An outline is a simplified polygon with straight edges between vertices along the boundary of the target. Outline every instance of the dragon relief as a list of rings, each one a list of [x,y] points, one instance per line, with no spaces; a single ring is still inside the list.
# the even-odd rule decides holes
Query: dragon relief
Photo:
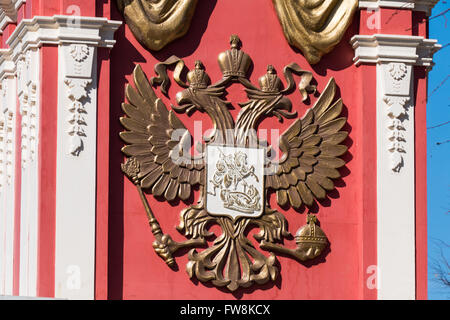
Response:
[[[135,184],[143,202],[155,240],[153,246],[158,255],[171,267],[176,265],[173,253],[182,248],[190,248],[186,269],[189,277],[234,291],[240,288],[274,281],[279,273],[276,254],[282,254],[303,261],[313,259],[322,254],[328,243],[326,235],[318,225],[316,216],[308,213],[306,225],[299,229],[295,237],[297,248],[291,249],[284,246],[283,240],[290,237],[285,216],[269,206],[269,192],[274,192],[280,207],[290,206],[302,210],[327,197],[327,192],[334,189],[334,179],[340,178],[339,168],[345,165],[342,155],[348,150],[342,143],[349,135],[343,128],[348,120],[341,116],[343,105],[341,99],[335,99],[336,85],[332,77],[312,108],[308,109],[303,118],[298,118],[287,95],[297,87],[293,75],[301,76],[298,87],[305,101],[317,89],[311,84],[312,73],[301,69],[295,62],[290,64],[282,70],[287,82],[285,86],[272,66],[268,66],[267,73],[259,79],[259,88],[251,84],[247,74],[252,60],[242,49],[239,38],[233,34],[230,41],[231,48],[220,54],[218,59],[223,78],[212,85],[201,61],[196,61],[194,69],[189,71],[184,82],[179,76],[184,65],[183,61],[174,56],[155,66],[157,77],[148,79],[138,64],[134,71],[134,87],[127,85],[126,90],[127,103],[121,104],[126,116],[120,119],[125,130],[119,134],[126,144],[121,151],[128,157],[121,170]],[[164,234],[147,200],[144,190],[168,201],[178,199],[187,201],[198,185],[200,194],[198,202],[182,210],[177,228],[188,240],[176,243],[168,234]],[[203,137],[203,144],[197,147],[198,155],[191,155],[190,148],[191,135],[173,111],[180,113],[205,112],[212,120],[213,128],[210,134]],[[264,147],[257,135],[258,125],[266,117],[276,117],[280,120],[297,118],[280,137],[278,143],[283,156],[274,161],[272,146]],[[165,69],[171,64],[175,64],[174,79],[184,89],[176,95],[177,104],[170,111],[157,96],[152,86],[160,86],[165,94],[170,81]],[[235,121],[229,111],[230,103],[224,99],[225,89],[233,83],[240,83],[245,89],[249,100],[239,105],[241,109]],[[262,250],[269,251],[266,256],[245,236],[250,227],[256,227],[260,230],[254,237]],[[214,223],[223,230],[211,244],[207,240],[216,235],[208,230]],[[207,247],[199,252],[198,247]]]

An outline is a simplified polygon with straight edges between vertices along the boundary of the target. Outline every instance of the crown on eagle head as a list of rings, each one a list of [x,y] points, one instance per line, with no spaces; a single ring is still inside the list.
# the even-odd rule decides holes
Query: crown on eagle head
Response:
[[[267,73],[263,76],[259,78],[259,84],[261,88],[262,91],[267,92],[279,92],[282,88],[282,83],[281,79],[277,76],[274,68],[272,65],[268,65],[267,69]]]
[[[251,64],[251,59],[249,55],[244,52],[240,50],[240,38],[236,35],[232,35],[230,38],[230,42],[231,48],[228,50],[219,54],[218,59],[219,65],[224,77],[245,77],[246,74]]]
[[[204,67],[201,61],[196,59],[195,64],[195,68],[192,70],[188,72],[187,77],[190,87],[198,89],[203,89],[207,87],[210,81],[210,79],[207,73],[205,72]]]

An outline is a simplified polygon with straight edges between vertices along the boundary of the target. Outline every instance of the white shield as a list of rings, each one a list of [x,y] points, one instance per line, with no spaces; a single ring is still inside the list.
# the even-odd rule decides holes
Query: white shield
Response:
[[[206,209],[211,215],[228,216],[234,219],[241,217],[257,218],[264,212],[264,149],[258,148],[246,148],[226,146],[210,145],[207,148],[207,158]]]

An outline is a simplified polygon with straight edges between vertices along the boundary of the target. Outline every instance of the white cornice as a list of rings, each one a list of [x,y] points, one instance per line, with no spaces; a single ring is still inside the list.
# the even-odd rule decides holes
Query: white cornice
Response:
[[[432,58],[434,53],[440,49],[441,45],[437,44],[437,40],[427,39],[417,36],[391,35],[377,34],[372,35],[357,35],[353,36],[350,42],[355,51],[354,63],[357,65],[365,63],[399,62],[413,65],[429,67],[433,66]]]
[[[11,58],[11,50],[9,49],[0,49],[0,81],[6,77],[14,77],[16,69],[16,66],[14,62]]]
[[[17,12],[22,4],[26,2],[26,0],[0,0],[0,34],[2,33],[7,24],[16,22],[17,20]]]
[[[404,1],[398,0],[359,0],[359,8],[366,8],[374,10],[376,9],[385,7],[386,8],[409,9],[416,11],[422,11],[428,13],[426,14],[430,16],[432,8],[440,1],[438,0],[408,0]]]
[[[32,19],[24,19],[21,22],[6,42],[11,48],[16,48],[21,47],[22,51],[26,51],[28,47],[39,47],[45,44],[54,44],[58,45],[66,43],[77,43],[109,48],[113,47],[116,41],[114,39],[114,33],[120,26],[123,23],[119,21],[112,21],[105,18],[64,16],[62,15],[56,15],[52,17],[36,16]]]
[[[79,17],[56,15],[58,16],[48,17],[36,16],[32,19],[23,19],[6,42],[10,49],[0,49],[0,79],[14,71],[15,63],[20,55],[31,48],[38,48],[45,44],[54,44],[59,45],[67,43],[76,43],[99,47],[111,48],[115,45],[114,33],[120,26],[123,23],[119,21],[111,21],[106,18],[86,17]]]
[[[16,17],[18,9],[19,9],[22,4],[26,2],[26,0],[0,0],[0,10],[4,11],[7,16],[12,17],[10,18]]]

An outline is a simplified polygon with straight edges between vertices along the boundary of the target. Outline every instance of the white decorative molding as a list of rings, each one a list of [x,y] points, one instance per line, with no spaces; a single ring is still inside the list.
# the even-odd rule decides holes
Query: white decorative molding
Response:
[[[30,47],[39,47],[45,44],[51,44],[58,45],[78,43],[96,47],[112,48],[115,44],[114,33],[122,23],[119,21],[111,21],[106,18],[86,17],[77,17],[60,15],[56,15],[51,17],[43,16],[36,16],[31,19],[23,19],[6,42],[11,48],[16,48],[12,53],[13,57],[25,51]]]
[[[15,206],[15,172],[16,128],[16,102],[17,98],[16,89],[15,68],[14,63],[11,59],[9,50],[0,49],[0,82],[1,86],[0,95],[0,111],[3,124],[2,136],[3,140],[1,157],[3,170],[3,185],[0,190],[0,295],[12,295],[13,291],[13,270],[14,248]]]
[[[39,110],[37,95],[37,87],[39,80],[38,65],[39,67],[39,56],[36,49],[30,49],[19,58],[17,64],[18,97],[19,101],[19,109],[22,117],[21,130],[22,167],[26,169],[27,163],[34,161],[36,157],[38,125],[37,115]]]
[[[356,35],[351,40],[355,53],[354,63],[357,65],[370,63],[376,65],[377,85],[376,117],[377,135],[377,227],[378,299],[416,299],[416,274],[415,235],[415,174],[414,89],[414,66],[421,66],[428,69],[433,65],[432,56],[441,47],[436,40],[425,39],[422,37],[374,34],[376,35]]]
[[[86,107],[86,103],[90,98],[90,89],[89,85],[92,84],[92,70],[94,51],[85,44],[73,44],[66,48],[69,52],[66,61],[67,73],[64,82],[67,87],[67,95],[70,100],[69,109],[70,115],[68,119],[68,134],[70,138],[70,143],[68,152],[74,156],[78,156],[83,151],[86,139],[88,138],[86,133],[87,119],[89,112]]]
[[[430,16],[432,8],[440,1],[438,0],[408,0],[404,1],[400,0],[359,0],[359,7],[374,10],[381,8],[409,9],[415,11],[422,11],[428,13],[426,14]]]
[[[1,111],[0,113],[0,193],[2,193],[2,188],[4,187],[5,183],[5,159],[6,154],[5,141],[6,143],[5,135],[6,121],[5,116]],[[1,93],[1,88],[0,90],[0,95]]]
[[[404,122],[409,120],[409,107],[407,104],[411,99],[410,94],[412,67],[403,63],[395,62],[381,65],[383,75],[385,75],[383,100],[386,105],[386,114],[389,119],[387,123],[388,134],[388,150],[391,154],[391,169],[398,174],[404,165],[404,159],[403,155],[407,152],[407,142],[405,133],[406,129]]]
[[[96,185],[97,91],[97,47],[112,48],[115,43],[114,33],[122,23],[118,21],[111,21],[105,18],[62,16],[49,17],[36,16],[32,19],[23,19],[6,42],[10,49],[0,50],[0,79],[8,77],[14,81],[11,87],[9,82],[2,85],[2,89],[8,87],[7,92],[15,92],[15,76],[17,76],[20,111],[22,115],[22,157],[21,248],[20,281],[19,286],[20,295],[32,296],[36,294],[38,200],[37,195],[38,177],[37,173],[39,118],[39,65],[39,49],[43,44],[59,45],[58,77],[57,172],[55,255],[55,296],[59,298],[90,299],[94,297]]]
[[[418,36],[390,35],[381,34],[376,34],[372,35],[356,35],[352,37],[350,42],[355,51],[354,61],[357,66],[363,63],[384,63],[397,62],[431,68],[433,65],[432,58],[433,54],[441,48],[441,45],[437,44],[437,40],[428,39]]]
[[[40,75],[40,55],[37,48],[29,48],[26,52],[22,52],[20,55],[16,56],[17,62],[16,61],[17,92],[21,117],[21,204],[20,227],[20,260],[19,283],[19,295],[33,297],[37,295],[37,260],[38,238],[38,198],[39,164],[37,160],[38,156],[38,142],[40,107],[39,99],[40,83],[39,79]]]
[[[17,15],[17,11],[20,7],[22,4],[26,2],[26,0],[0,0],[0,10],[4,11],[6,15],[10,16],[12,18],[16,16]]]
[[[94,299],[95,269],[96,195],[97,137],[97,47],[111,48],[115,42],[113,34],[122,23],[99,18],[90,18],[80,17],[77,28],[73,28],[68,17],[57,16],[50,19],[43,17],[35,18],[36,23],[47,30],[46,42],[50,40],[59,44],[58,79],[57,150],[56,234],[55,271],[55,298]],[[27,21],[23,28],[31,28]]]
[[[414,36],[392,35],[375,34],[373,35],[355,35],[350,42],[355,50],[354,63],[358,65],[365,63],[377,64],[377,68],[380,72],[377,80],[380,84],[378,95],[380,103],[384,104],[386,128],[388,130],[386,139],[388,140],[385,150],[390,153],[391,169],[398,173],[405,164],[404,154],[408,152],[408,143],[405,122],[410,121],[410,103],[414,103],[412,83],[413,79],[413,66],[425,66],[429,70],[433,66],[432,55],[442,47],[437,44],[437,40],[425,39],[421,37]]]
[[[0,0],[0,35],[8,23],[15,23],[17,20],[17,14],[18,10],[22,4],[26,2],[26,0]]]

